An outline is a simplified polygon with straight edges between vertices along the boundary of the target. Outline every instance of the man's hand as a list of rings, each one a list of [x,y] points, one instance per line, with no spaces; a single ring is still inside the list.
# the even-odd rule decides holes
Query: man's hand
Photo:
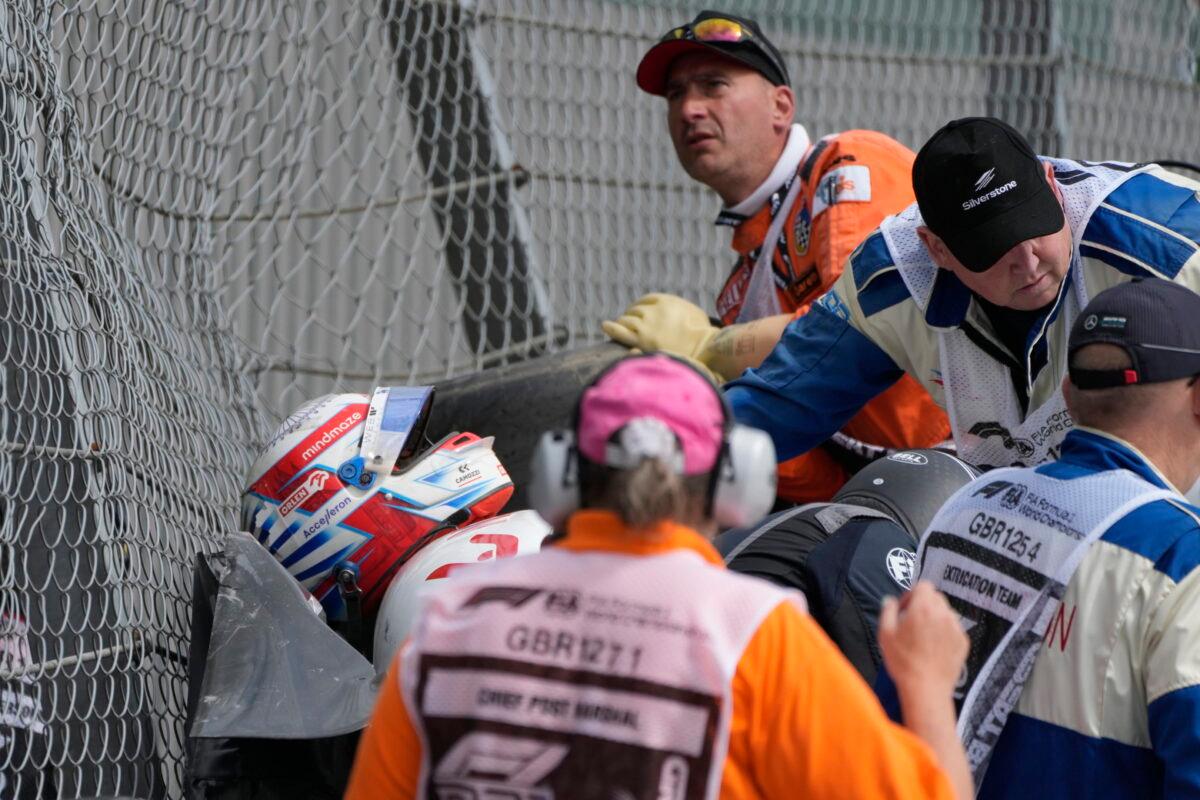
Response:
[[[975,795],[971,775],[961,743],[957,737],[953,692],[963,668],[970,644],[958,617],[944,596],[927,581],[919,581],[916,586],[899,600],[886,597],[880,612],[878,637],[885,665],[897,688],[906,727],[929,744],[952,783],[959,798],[967,800]]]
[[[713,378],[718,385],[741,374],[745,369],[758,366],[775,345],[792,317],[789,313],[721,328],[713,325],[700,307],[674,295],[654,293],[643,297],[633,304],[615,321],[603,321],[601,326],[606,335],[618,343],[640,351],[661,350],[686,358]]]
[[[619,344],[644,351],[659,350],[691,359],[697,360],[719,329],[711,323],[703,309],[680,297],[661,293],[653,293],[644,296],[634,303],[615,321],[605,321],[600,324],[604,333]]]
[[[915,587],[899,599],[885,598],[881,609],[878,631],[879,642],[886,667],[902,697],[906,692],[950,698],[961,672],[969,647],[969,642],[958,617],[944,596],[927,581],[919,581]]]

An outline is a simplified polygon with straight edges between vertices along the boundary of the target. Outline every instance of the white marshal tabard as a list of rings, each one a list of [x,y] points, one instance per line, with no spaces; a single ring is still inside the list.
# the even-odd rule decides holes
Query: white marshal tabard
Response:
[[[959,713],[959,730],[977,786],[981,781],[998,737],[1031,671],[1050,620],[1058,608],[1067,585],[1090,545],[1116,522],[1136,508],[1159,499],[1180,497],[1174,492],[1159,488],[1126,470],[1112,470],[1069,480],[1054,479],[1030,469],[1009,468],[994,471],[959,491],[937,514],[921,542],[918,554],[921,578],[932,581],[962,617],[972,645],[955,698]]]
[[[539,800],[600,796],[589,791],[603,787],[605,796],[641,800],[715,800],[718,796],[732,709],[730,686],[744,648],[769,611],[789,597],[802,608],[803,599],[763,582],[716,570],[694,553],[681,550],[644,558],[604,552],[569,553],[554,549],[462,572],[433,595],[401,660],[401,686],[418,720],[426,750],[421,796],[517,798]]]

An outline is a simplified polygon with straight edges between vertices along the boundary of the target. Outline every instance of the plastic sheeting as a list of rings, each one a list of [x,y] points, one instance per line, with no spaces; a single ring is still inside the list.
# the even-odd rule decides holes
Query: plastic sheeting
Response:
[[[361,729],[369,718],[375,700],[375,671],[370,662],[327,626],[310,605],[297,583],[259,543],[245,533],[228,536],[223,553],[207,558],[219,583],[203,677],[191,730],[193,738],[234,738],[306,739],[333,736]]]
[[[194,573],[186,752],[185,797],[189,800],[333,800],[341,797],[353,762],[359,729],[365,724],[373,702],[373,669],[364,657],[325,625],[295,582],[264,548],[244,533],[228,536],[223,553],[198,557]]]

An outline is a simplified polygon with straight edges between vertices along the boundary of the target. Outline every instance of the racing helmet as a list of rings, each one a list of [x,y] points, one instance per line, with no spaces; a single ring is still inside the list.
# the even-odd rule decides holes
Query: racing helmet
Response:
[[[832,501],[862,506],[883,512],[897,521],[918,541],[936,513],[954,492],[980,475],[975,468],[946,451],[932,449],[897,451],[870,463],[851,478],[834,497]]]
[[[242,526],[262,543],[303,587],[320,601],[330,621],[345,621],[347,609],[336,584],[336,573],[348,569],[356,575],[364,613],[370,613],[381,601],[388,582],[405,559],[433,537],[498,513],[513,493],[513,483],[492,449],[492,439],[457,432],[424,449],[424,429],[434,397],[430,387],[380,387],[370,396],[359,394],[328,395],[306,403],[284,421],[251,467],[242,500]]]
[[[426,545],[402,566],[386,591],[376,622],[372,659],[378,673],[386,672],[392,658],[410,631],[420,602],[427,592],[437,586],[436,582],[462,567],[499,558],[506,558],[538,551],[543,541],[551,532],[551,527],[534,511],[525,510],[499,516],[479,522],[440,537]]]

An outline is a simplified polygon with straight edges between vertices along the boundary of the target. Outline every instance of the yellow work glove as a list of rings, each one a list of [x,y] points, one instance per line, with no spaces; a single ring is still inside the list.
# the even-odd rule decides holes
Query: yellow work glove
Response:
[[[651,293],[634,302],[616,321],[603,321],[601,325],[603,332],[617,343],[644,351],[659,350],[691,359],[698,359],[719,329],[711,323],[703,309],[680,297],[662,293]]]
[[[702,356],[720,329],[711,323],[706,313],[698,306],[680,297],[662,293],[653,293],[644,296],[634,303],[616,321],[603,321],[601,325],[603,332],[616,342],[639,352],[656,350],[670,353],[688,361],[718,386],[726,379],[706,365]]]

